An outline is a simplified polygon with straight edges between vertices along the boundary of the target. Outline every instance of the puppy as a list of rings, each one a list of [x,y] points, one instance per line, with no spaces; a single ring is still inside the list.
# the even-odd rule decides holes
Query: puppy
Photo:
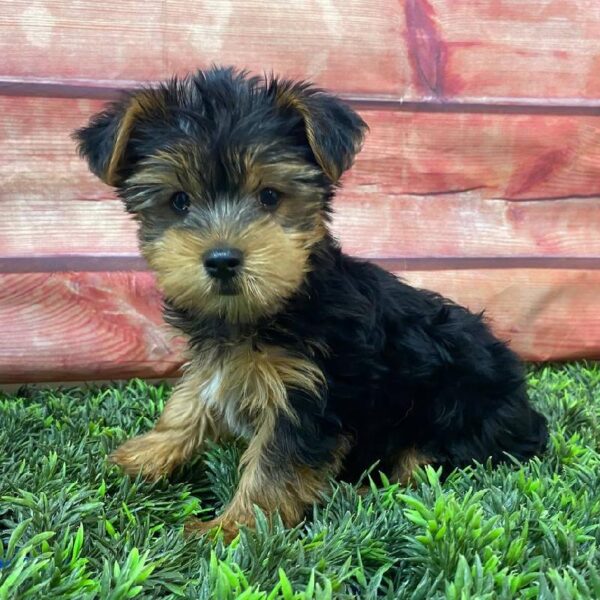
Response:
[[[354,479],[375,463],[394,480],[407,482],[415,466],[428,463],[451,469],[490,459],[495,463],[511,455],[522,461],[542,452],[547,440],[546,420],[529,406],[520,362],[506,345],[494,337],[480,317],[432,292],[414,289],[375,265],[344,255],[329,232],[331,205],[341,175],[352,165],[368,126],[343,102],[307,84],[273,78],[258,78],[230,69],[215,68],[123,96],[74,135],[93,173],[116,190],[139,225],[139,245],[165,297],[165,319],[189,339],[189,361],[154,430],[124,443],[111,457],[127,472],[153,480],[170,474],[208,440],[233,435],[247,442],[238,489],[221,516],[209,522],[192,521],[187,530],[200,533],[218,525],[230,540],[241,525],[253,526],[255,504],[268,513],[277,511],[288,527],[300,522],[308,506],[318,500],[330,477]]]

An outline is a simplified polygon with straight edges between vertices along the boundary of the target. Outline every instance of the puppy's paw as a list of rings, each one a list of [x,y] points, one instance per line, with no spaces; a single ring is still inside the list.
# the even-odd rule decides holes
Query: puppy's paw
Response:
[[[189,538],[203,536],[208,534],[212,537],[218,537],[220,532],[223,536],[224,543],[229,544],[238,535],[239,529],[238,524],[218,517],[208,521],[202,521],[196,518],[191,518],[187,519],[184,525],[184,535]]]
[[[140,474],[148,481],[156,481],[170,474],[184,460],[179,448],[168,443],[168,439],[163,432],[153,432],[130,439],[114,451],[109,457],[110,462],[119,465],[126,474],[134,477]]]

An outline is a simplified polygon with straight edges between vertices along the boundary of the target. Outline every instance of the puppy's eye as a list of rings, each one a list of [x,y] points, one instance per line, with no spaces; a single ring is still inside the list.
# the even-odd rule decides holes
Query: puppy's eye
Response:
[[[259,193],[259,198],[261,205],[267,209],[273,209],[279,204],[280,198],[280,193],[272,188],[263,188]]]
[[[173,211],[178,214],[182,215],[187,213],[189,209],[190,205],[190,199],[187,193],[183,192],[176,192],[171,196],[170,201],[170,205]]]

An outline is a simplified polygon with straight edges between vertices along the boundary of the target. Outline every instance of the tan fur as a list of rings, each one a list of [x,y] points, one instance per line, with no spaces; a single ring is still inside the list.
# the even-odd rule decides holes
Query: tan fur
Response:
[[[395,481],[408,486],[413,480],[413,473],[418,467],[426,465],[431,462],[431,458],[426,456],[415,448],[411,448],[401,453],[397,459],[395,466],[391,474],[391,481]]]
[[[315,364],[304,358],[293,356],[274,346],[254,348],[250,340],[233,346],[213,346],[198,354],[188,365],[186,373],[175,390],[155,428],[147,434],[128,440],[111,455],[111,460],[121,466],[128,473],[134,475],[140,472],[149,480],[155,480],[172,472],[174,468],[185,462],[206,439],[217,439],[229,434],[252,439],[243,463],[251,457],[257,446],[255,439],[264,433],[264,427],[268,425],[272,428],[278,415],[283,414],[296,418],[288,402],[287,389],[303,389],[317,396],[324,383],[324,376]]]
[[[180,143],[166,150],[159,150],[149,157],[140,162],[140,168],[128,178],[127,182],[130,192],[138,187],[143,195],[149,186],[152,190],[147,202],[139,203],[138,208],[146,208],[160,200],[162,190],[165,201],[174,192],[185,190],[194,198],[201,198],[204,192],[204,188],[201,175],[206,166],[206,161],[196,147]]]
[[[263,163],[253,159],[251,154],[247,161],[245,172],[246,176],[243,187],[248,195],[256,194],[261,188],[270,187],[275,189],[283,194],[286,200],[282,203],[282,207],[290,206],[299,211],[313,213],[318,212],[320,208],[319,203],[315,201],[315,190],[312,184],[307,182],[313,177],[318,176],[319,172],[318,168],[290,156],[280,155],[278,163]]]
[[[200,227],[187,226],[184,219],[165,230],[161,237],[142,243],[141,249],[165,294],[175,306],[204,315],[220,316],[233,323],[248,324],[275,313],[301,286],[310,268],[309,255],[327,234],[320,192],[307,182],[319,169],[289,156],[280,156],[277,164],[260,164],[257,160],[265,148],[249,148],[229,162],[241,165],[237,197],[209,199],[204,189],[203,169],[210,168],[202,147],[182,144],[153,154],[127,182],[140,219],[146,218],[143,209],[152,206],[155,215],[169,214],[169,198],[178,191],[186,192],[202,217]],[[274,346],[259,345],[249,337],[229,343],[208,342],[197,352],[153,431],[125,443],[111,457],[130,474],[141,472],[150,479],[158,479],[189,458],[207,437],[214,438],[230,433],[248,440],[248,446],[241,460],[241,479],[234,498],[221,517],[209,523],[191,522],[188,531],[202,531],[220,524],[229,540],[235,535],[239,524],[254,525],[254,504],[269,513],[278,510],[287,526],[298,523],[307,507],[326,489],[328,477],[337,475],[350,444],[341,437],[335,460],[319,469],[294,464],[274,465],[270,449],[278,417],[297,418],[287,398],[289,389],[301,389],[318,397],[326,382],[320,369],[311,360]],[[220,246],[239,248],[245,256],[237,281],[236,295],[219,294],[218,284],[206,273],[201,260],[207,251]],[[133,102],[122,120],[106,177],[116,182],[120,160],[137,119],[146,116],[149,102]],[[306,120],[307,136],[317,159],[332,179],[337,180],[336,165],[327,165],[316,144],[311,118],[304,104],[296,104]],[[275,210],[265,210],[259,203],[260,190],[270,186],[281,194],[281,201]],[[327,350],[315,344],[315,352]]]
[[[329,178],[334,183],[338,181],[344,171],[352,165],[350,160],[348,164],[338,165],[334,161],[328,160],[327,156],[323,151],[317,137],[316,131],[315,116],[312,109],[309,104],[309,99],[302,87],[291,84],[280,86],[276,97],[276,102],[280,107],[294,110],[301,115],[304,122],[305,131],[307,140],[316,159],[323,171]],[[356,138],[353,156],[359,152],[362,144],[362,135]]]
[[[120,178],[118,172],[123,160],[128,142],[131,136],[136,123],[142,118],[147,116],[161,114],[165,111],[164,102],[160,95],[152,90],[143,90],[132,97],[123,117],[120,121],[116,138],[113,147],[111,156],[105,172],[101,175],[101,179],[107,184],[111,186],[117,186],[120,182]]]
[[[140,473],[147,479],[152,481],[168,475],[178,466],[185,462],[206,439],[219,439],[219,428],[207,404],[201,397],[202,374],[198,372],[188,371],[176,387],[154,429],[146,434],[130,439],[111,454],[110,460],[122,467],[125,472],[133,476]]]
[[[213,529],[220,528],[227,543],[236,536],[240,525],[253,527],[255,523],[254,506],[256,505],[268,514],[278,511],[284,524],[289,527],[297,524],[301,521],[307,507],[319,500],[320,495],[327,489],[328,479],[337,475],[341,467],[342,461],[349,448],[349,444],[346,438],[340,437],[337,450],[331,463],[318,470],[305,466],[289,464],[285,470],[269,469],[270,458],[266,450],[271,439],[273,423],[267,420],[255,435],[242,459],[244,469],[234,497],[222,515],[205,523],[193,518],[186,523],[186,533],[190,535],[201,534]]]
[[[203,181],[204,169],[210,168],[203,156],[204,148],[181,144],[156,153],[142,163],[142,167],[127,182],[140,219],[146,218],[143,209],[153,206],[153,214],[171,215],[168,203],[173,193],[183,190],[190,196],[192,205],[201,209],[203,222],[208,226],[195,228],[173,227],[167,229],[160,238],[142,244],[141,251],[158,277],[158,281],[166,296],[178,307],[228,319],[232,322],[247,323],[276,312],[301,285],[310,267],[308,259],[311,251],[328,235],[322,205],[313,186],[305,182],[318,171],[316,167],[286,156],[277,163],[261,163],[256,157],[262,148],[251,148],[237,160],[245,164],[241,175],[239,197],[219,198],[217,202],[207,202]],[[205,271],[202,265],[202,255],[217,246],[236,247],[244,253],[244,266],[237,282],[239,294],[226,296],[218,294],[218,285]],[[259,204],[259,192],[266,187],[271,187],[281,194],[282,200],[274,211],[265,211]]]
[[[195,358],[191,368],[196,368],[203,373],[203,394],[211,408],[219,416],[224,425],[235,435],[249,438],[265,423],[273,423],[278,415],[285,414],[289,417],[296,418],[288,400],[288,389],[302,389],[318,397],[324,384],[324,376],[314,363],[304,358],[292,355],[279,347],[264,345],[256,348],[250,339],[235,345],[209,347]]]
[[[221,206],[219,210],[215,210],[211,231],[201,235],[196,231],[174,228],[168,229],[162,237],[155,241],[142,245],[142,252],[152,269],[156,272],[159,284],[167,296],[179,307],[224,317],[233,322],[247,323],[276,312],[284,301],[292,295],[301,284],[309,268],[308,257],[315,241],[324,235],[324,229],[304,231],[287,231],[267,215],[237,231],[235,220],[229,218],[227,207]],[[204,270],[201,259],[204,253],[219,245],[228,245],[241,249],[245,256],[243,271],[239,281],[240,293],[233,296],[219,295],[215,288],[215,283]]]
[[[342,173],[336,165],[327,160],[320,147],[316,139],[312,116],[311,112],[298,88],[288,86],[280,88],[276,100],[279,106],[293,109],[301,115],[304,121],[305,129],[307,140],[317,161],[327,176],[334,182],[338,181]]]
[[[318,396],[324,383],[323,375],[316,365],[305,358],[291,355],[281,348],[273,346],[256,347],[249,340],[232,346],[212,346],[199,353],[188,365],[186,374],[174,392],[155,428],[151,432],[126,442],[110,458],[132,476],[140,472],[148,479],[155,480],[169,473],[188,458],[207,438],[216,439],[229,432],[247,437],[249,444],[241,459],[242,475],[234,498],[221,517],[208,523],[192,520],[187,527],[188,534],[203,531],[221,525],[228,540],[235,536],[239,524],[254,525],[254,504],[269,513],[278,510],[287,526],[300,521],[306,507],[315,501],[326,488],[328,477],[337,475],[348,448],[348,442],[341,437],[335,461],[318,471],[301,465],[290,465],[284,470],[269,467],[273,457],[267,452],[279,415],[284,414],[293,419],[295,415],[288,401],[288,389],[302,389]]]

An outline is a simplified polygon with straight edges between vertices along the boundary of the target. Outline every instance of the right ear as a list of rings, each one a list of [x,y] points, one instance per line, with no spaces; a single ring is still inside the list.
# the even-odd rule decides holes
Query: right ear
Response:
[[[109,105],[104,111],[93,116],[88,125],[76,131],[73,136],[78,142],[78,153],[87,160],[90,170],[105,183],[114,187],[120,186],[138,158],[132,150],[131,140],[136,128],[144,122],[165,115],[166,109],[164,97],[159,90],[147,89],[126,96],[122,99]]]

